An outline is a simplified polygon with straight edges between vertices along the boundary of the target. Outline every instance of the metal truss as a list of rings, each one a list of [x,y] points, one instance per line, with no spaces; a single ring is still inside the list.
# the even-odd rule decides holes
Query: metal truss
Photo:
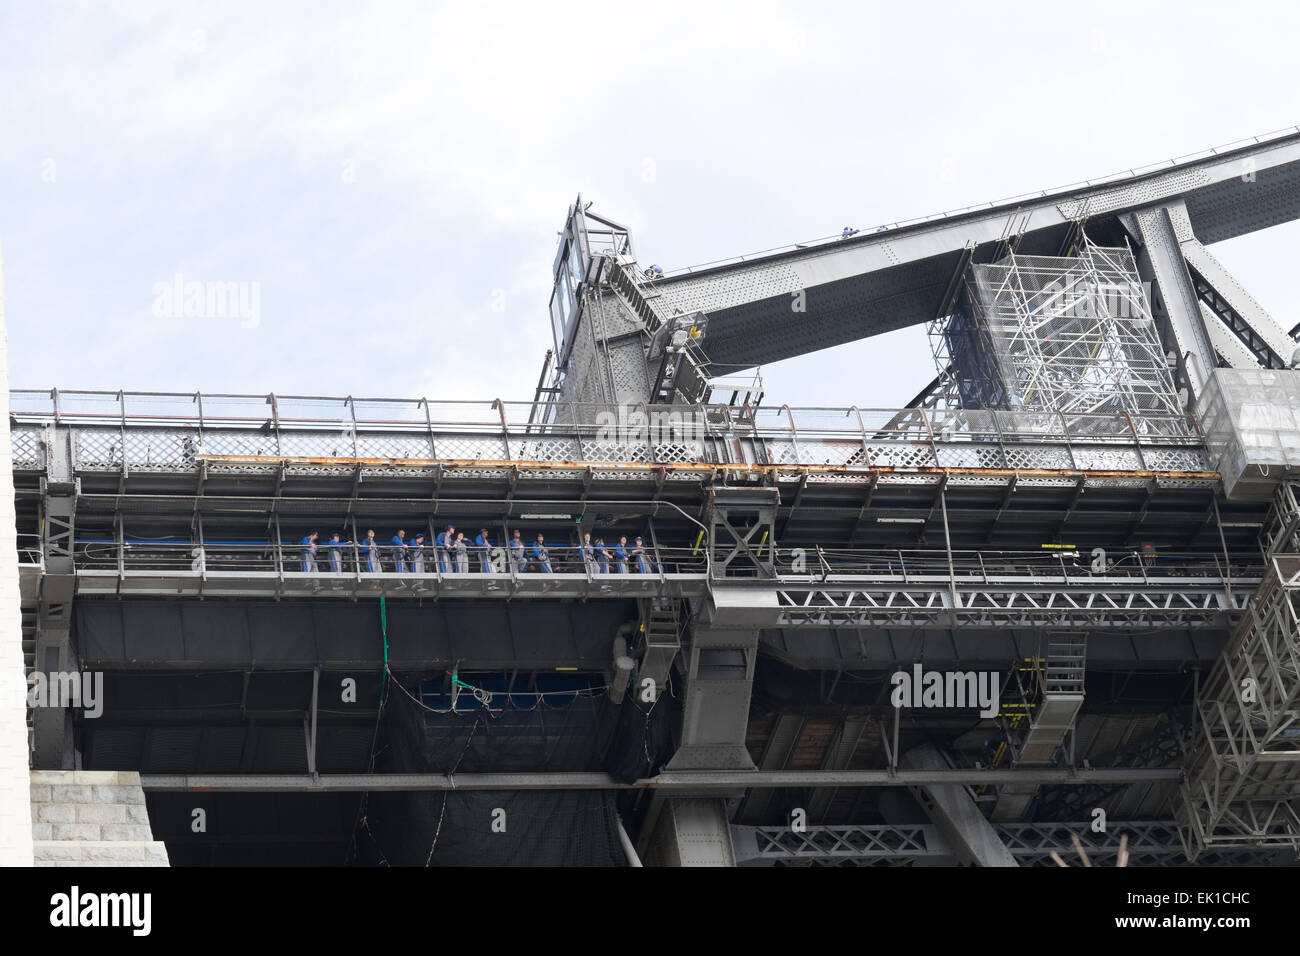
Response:
[[[1226,580],[1216,574],[1197,576],[1058,577],[1006,576],[956,573],[952,575],[864,574],[823,579],[795,575],[717,578],[754,595],[756,605],[768,606],[759,595],[776,593],[776,627],[965,627],[1224,628],[1240,613],[1259,578],[1233,576],[1230,594]],[[323,599],[420,598],[458,597],[508,601],[516,598],[593,600],[662,597],[677,599],[706,595],[714,580],[700,562],[688,563],[686,549],[677,549],[650,573],[608,574],[560,573],[443,573],[430,556],[427,573],[284,570],[301,566],[298,549],[286,546],[282,558],[265,557],[266,569],[219,570],[201,546],[184,545],[184,565],[77,567],[76,594],[104,596],[155,595],[206,597],[303,597]]]
[[[777,591],[780,609],[779,626],[886,627],[1037,627],[1094,628],[1223,627],[1247,604],[1247,589],[1234,587],[1230,596],[1223,579],[1174,578],[1136,583],[1131,579],[1096,578],[1078,583],[992,577],[975,581],[944,577],[925,581],[897,579],[872,583],[842,581],[791,587],[783,580]]]
[[[1249,603],[1248,611],[1198,696],[1199,741],[1190,758],[1178,816],[1189,857],[1211,848],[1244,846],[1286,847],[1300,852],[1300,554],[1278,553],[1277,548],[1293,546],[1293,530],[1299,518],[1293,488],[1279,492],[1270,526],[1278,535],[1272,542],[1271,569]]]
[[[740,575],[775,578],[774,544],[776,511],[780,501],[779,491],[769,488],[720,488],[713,488],[709,501],[709,548],[712,555],[711,572],[715,577]]]
[[[875,824],[850,826],[766,827],[732,826],[737,864],[908,866],[921,862],[950,865],[957,856],[936,825],[924,824],[900,826]],[[1093,832],[1091,823],[997,823],[993,828],[1017,862],[1025,866],[1056,866],[1050,855],[1055,852],[1068,861],[1077,858],[1072,837],[1077,837],[1094,866],[1114,866],[1117,861],[1121,835],[1126,835],[1130,866],[1186,865],[1189,861],[1178,839],[1177,825],[1171,821],[1110,822],[1104,833]],[[1197,861],[1201,865],[1239,866],[1272,861],[1273,854],[1256,848],[1212,853]]]

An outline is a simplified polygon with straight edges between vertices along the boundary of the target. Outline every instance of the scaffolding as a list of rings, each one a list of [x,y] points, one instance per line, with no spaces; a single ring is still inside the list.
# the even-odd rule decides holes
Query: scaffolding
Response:
[[[1130,250],[1095,246],[1085,240],[1077,257],[1062,258],[1009,254],[996,263],[970,265],[959,310],[933,323],[930,331],[937,364],[952,375],[956,401],[964,408],[994,408],[1072,414],[1128,415],[1139,421],[1150,416],[1180,416],[1182,408],[1154,320]]]
[[[1300,671],[1300,554],[1292,552],[1300,538],[1300,498],[1294,485],[1281,485],[1267,525],[1272,537],[1266,549],[1271,567],[1248,605],[1246,615],[1198,695],[1199,742],[1189,758],[1177,817],[1183,842],[1190,860],[1207,850],[1243,847],[1285,848],[1300,855]]]

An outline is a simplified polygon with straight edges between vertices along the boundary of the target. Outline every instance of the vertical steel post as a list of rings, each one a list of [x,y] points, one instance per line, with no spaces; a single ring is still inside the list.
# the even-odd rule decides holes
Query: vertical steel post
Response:
[[[947,476],[945,472],[944,483],[940,490],[940,500],[950,580],[950,592],[955,623],[955,612],[961,607],[955,580],[955,571],[946,505],[946,484]]]

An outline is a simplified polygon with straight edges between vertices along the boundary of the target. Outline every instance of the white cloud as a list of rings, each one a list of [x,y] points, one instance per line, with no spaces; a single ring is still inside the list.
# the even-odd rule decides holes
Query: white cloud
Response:
[[[1,65],[0,164],[13,380],[21,384],[530,398],[550,335],[546,309],[555,230],[577,192],[632,229],[642,257],[672,267],[1019,193],[1181,153],[1287,123],[1295,13],[1276,9],[1247,19],[1204,3],[1180,20],[1115,2],[1088,13],[1019,3],[988,12],[893,4],[613,4],[143,3],[19,8],[0,14],[0,30],[27,39]],[[798,404],[884,405],[906,400],[929,375],[929,353],[916,330],[769,368],[769,395]],[[148,315],[150,285],[179,271],[207,281],[260,280],[265,320],[253,333],[160,324]],[[88,347],[48,362],[50,327]],[[41,160],[57,161],[58,183],[40,183]],[[492,311],[495,289],[506,292],[506,312]]]

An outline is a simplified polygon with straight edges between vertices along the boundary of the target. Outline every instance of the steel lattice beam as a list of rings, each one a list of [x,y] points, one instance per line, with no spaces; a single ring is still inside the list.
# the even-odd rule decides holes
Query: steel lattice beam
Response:
[[[904,825],[873,824],[844,826],[770,827],[732,826],[737,864],[910,865],[920,861],[951,864],[956,854],[937,826],[930,824]],[[1177,824],[1172,821],[1109,821],[1104,834],[1093,831],[1091,821],[1068,823],[1003,823],[993,825],[998,837],[1022,866],[1055,866],[1051,856],[1054,851],[1065,860],[1080,865],[1071,837],[1078,838],[1094,867],[1116,865],[1121,835],[1126,835],[1130,866],[1183,865],[1189,862],[1177,838]],[[1241,866],[1270,861],[1274,854],[1255,847],[1209,854],[1200,864]]]

